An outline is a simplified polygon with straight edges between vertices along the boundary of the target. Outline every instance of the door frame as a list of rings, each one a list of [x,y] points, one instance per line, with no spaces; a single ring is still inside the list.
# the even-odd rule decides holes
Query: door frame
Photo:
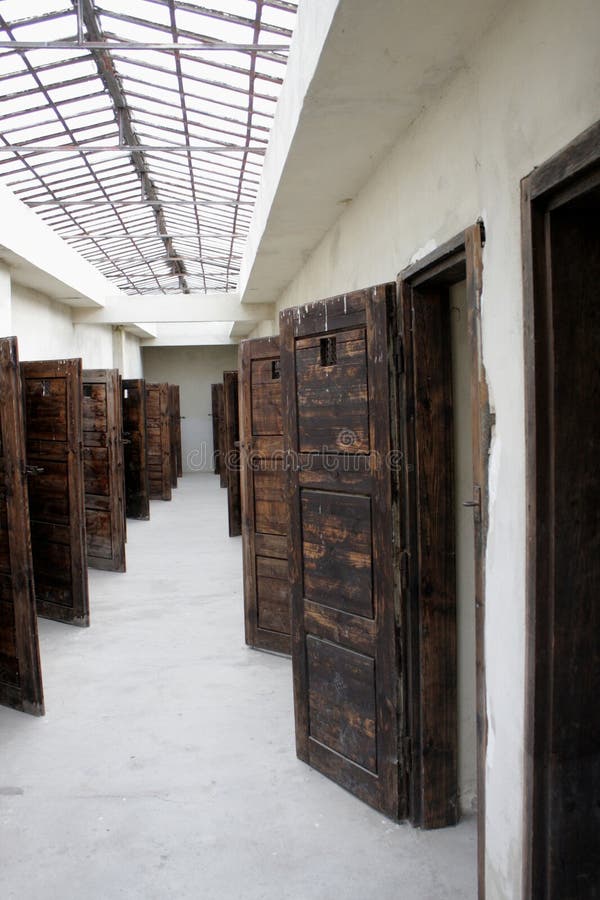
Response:
[[[481,323],[481,300],[483,281],[482,249],[485,243],[484,222],[478,221],[422,259],[402,271],[399,276],[398,296],[405,311],[410,309],[414,290],[466,281],[469,341],[471,350],[471,397],[474,501],[475,505],[475,591],[478,841],[478,898],[483,900],[485,893],[485,765],[487,742],[487,727],[484,632],[485,622],[485,556],[488,525],[488,458],[493,424],[482,354]],[[426,700],[419,688],[423,649],[435,654],[435,649],[421,640],[410,617],[410,605],[422,611],[424,599],[418,595],[418,565],[415,555],[411,566],[411,544],[415,548],[415,511],[410,501],[404,504],[402,527],[403,563],[401,570],[404,602],[403,611],[407,621],[405,664],[411,672],[407,672],[407,716],[412,736],[407,751],[411,758],[409,793],[412,824],[421,824],[428,819],[422,803],[422,775],[425,757],[420,742],[414,741]],[[403,495],[408,498],[415,494],[414,477],[409,471],[415,452],[411,445],[411,415],[413,422],[411,355],[404,352],[404,343],[409,337],[411,321],[399,314],[399,340],[401,402],[410,400],[403,426],[402,446],[405,456]],[[436,635],[440,645],[446,636],[442,627]],[[457,726],[451,716],[447,723],[449,732]],[[448,769],[456,765],[456,759],[447,758]]]
[[[551,469],[545,447],[552,424],[552,412],[549,394],[552,359],[552,300],[547,287],[546,216],[549,210],[586,191],[594,178],[600,178],[600,123],[598,121],[521,181],[521,201],[526,432],[526,676],[525,701],[525,795],[523,863],[523,895],[526,899],[539,896],[546,879],[544,829],[545,813],[544,766],[535,764],[537,759],[544,756],[546,720],[551,699],[549,685],[550,659],[545,650],[551,625],[547,597],[552,542],[549,529],[538,528],[539,519],[550,512],[547,487]],[[549,416],[537,415],[540,409],[549,409]]]

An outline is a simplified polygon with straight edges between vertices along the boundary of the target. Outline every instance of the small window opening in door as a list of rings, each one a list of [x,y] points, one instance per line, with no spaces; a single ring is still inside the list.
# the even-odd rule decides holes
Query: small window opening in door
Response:
[[[326,367],[332,366],[337,363],[337,359],[336,336],[332,337],[325,337],[320,339],[320,358],[321,366]]]
[[[272,380],[280,380],[281,375],[280,372],[280,360],[273,360],[271,364],[271,376]]]

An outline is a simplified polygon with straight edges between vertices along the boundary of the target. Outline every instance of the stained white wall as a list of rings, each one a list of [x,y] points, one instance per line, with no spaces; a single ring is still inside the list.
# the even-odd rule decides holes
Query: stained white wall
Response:
[[[483,217],[488,237],[484,252],[483,349],[492,406],[496,419],[490,462],[490,520],[486,566],[486,643],[489,740],[486,771],[487,835],[486,879],[488,900],[517,900],[521,897],[524,773],[525,555],[525,470],[523,340],[519,183],[525,175],[600,118],[600,8],[596,0],[518,0],[509,5],[464,60],[464,65],[433,103],[417,119],[312,254],[277,303],[279,309],[392,279],[404,266]],[[357,139],[369,141],[356,121]]]
[[[163,348],[143,347],[143,358],[144,376],[147,381],[156,382],[166,381],[180,386],[181,414],[186,417],[182,422],[182,450],[184,471],[213,471],[212,456],[213,449],[211,407],[211,383],[222,382],[223,371],[237,369],[237,345],[216,347]]]
[[[19,345],[19,355],[22,360],[69,358],[82,358],[84,368],[120,368],[125,377],[141,377],[141,355],[139,339],[132,335],[124,334],[125,353],[120,360],[114,351],[112,326],[77,325],[72,323],[71,308],[52,299],[41,293],[11,281],[6,272],[0,272],[0,321],[4,326],[1,333],[17,335]]]

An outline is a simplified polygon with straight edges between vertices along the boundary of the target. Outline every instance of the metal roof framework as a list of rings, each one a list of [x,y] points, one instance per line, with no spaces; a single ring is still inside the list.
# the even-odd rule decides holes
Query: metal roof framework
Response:
[[[188,0],[29,0],[25,7],[36,14],[23,18],[23,0],[0,0],[0,180],[126,294],[235,291],[244,242],[248,231],[298,5],[290,0],[211,0],[210,7]]]

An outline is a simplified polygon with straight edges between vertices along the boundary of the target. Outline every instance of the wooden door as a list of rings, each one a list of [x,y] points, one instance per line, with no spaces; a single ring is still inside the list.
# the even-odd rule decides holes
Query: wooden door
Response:
[[[219,465],[220,487],[227,488],[227,468],[225,456],[226,452],[226,435],[225,412],[224,384],[220,384],[217,391],[218,411],[218,437]]]
[[[82,413],[82,367],[80,359],[26,362],[21,364],[25,405],[26,452],[28,465],[41,470],[29,479],[29,501],[35,585],[38,613],[44,617],[80,626],[89,626],[89,608],[85,519]]]
[[[182,477],[183,473],[182,456],[182,441],[181,424],[183,417],[181,414],[180,389],[179,385],[172,385],[173,406],[174,416],[174,428],[176,452],[176,469],[177,477]]]
[[[219,384],[211,384],[211,407],[212,427],[213,449],[214,474],[220,476],[221,472],[221,460],[219,447],[220,441],[220,436],[219,432],[220,424],[219,420],[220,410],[219,391],[222,395],[223,386]]]
[[[171,452],[168,383],[146,383],[146,407],[148,472],[151,499],[171,500],[172,493],[171,474]]]
[[[246,644],[256,648],[291,653],[291,615],[287,541],[289,516],[283,450],[279,337],[243,341],[240,347],[240,388],[241,490]]]
[[[121,409],[121,394],[118,369],[91,369],[83,371],[83,419],[84,475],[88,565],[93,568],[121,572],[126,571],[124,518],[123,513],[123,471],[121,459],[122,446]]]
[[[17,338],[0,338],[0,626],[0,703],[35,715],[43,715],[44,709],[33,573],[28,502],[21,378],[19,368]]]
[[[230,537],[241,536],[241,497],[239,451],[239,413],[238,390],[238,371],[224,372],[224,404],[225,436],[224,455],[227,474],[227,486],[229,533]]]
[[[170,470],[171,486],[176,489],[178,480],[177,449],[177,436],[175,386],[170,384],[168,385],[169,427],[170,453]]]
[[[150,518],[150,495],[147,456],[146,405],[146,388],[144,379],[127,379],[122,381],[122,400],[124,447],[125,499],[126,515],[131,518],[146,520]]]
[[[396,293],[395,285],[385,285],[281,312],[280,325],[284,439],[290,466],[289,494],[290,506],[289,554],[292,597],[292,643],[297,752],[299,757],[374,807],[395,818],[404,814],[405,801],[398,736],[402,723],[395,568],[396,549],[396,411],[389,392],[394,389],[394,362],[390,347]]]
[[[600,896],[600,291],[600,122],[555,157],[535,170],[523,183],[523,214],[528,460],[527,483],[528,618],[527,785],[531,790],[525,828],[528,856],[524,896],[533,900],[597,900]]]

